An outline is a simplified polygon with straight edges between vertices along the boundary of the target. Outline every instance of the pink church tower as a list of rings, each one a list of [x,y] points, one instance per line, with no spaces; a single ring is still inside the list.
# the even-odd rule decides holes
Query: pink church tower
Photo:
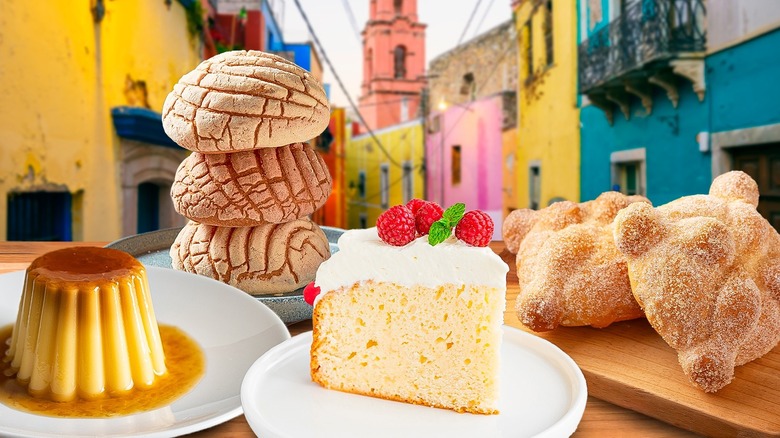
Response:
[[[407,121],[420,116],[419,112],[421,92],[425,84],[425,31],[426,25],[418,22],[417,0],[370,0],[370,17],[362,34],[364,55],[362,88],[358,108],[371,129],[377,129]]]

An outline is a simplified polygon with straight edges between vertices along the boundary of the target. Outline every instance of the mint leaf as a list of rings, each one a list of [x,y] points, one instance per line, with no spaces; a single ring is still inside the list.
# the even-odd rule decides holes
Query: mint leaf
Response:
[[[433,223],[430,228],[428,236],[428,243],[432,246],[434,246],[445,241],[450,235],[452,231],[452,229],[444,219],[442,219]]]
[[[456,203],[450,207],[445,210],[442,217],[447,223],[450,228],[455,227],[462,218],[465,212],[465,203]]]

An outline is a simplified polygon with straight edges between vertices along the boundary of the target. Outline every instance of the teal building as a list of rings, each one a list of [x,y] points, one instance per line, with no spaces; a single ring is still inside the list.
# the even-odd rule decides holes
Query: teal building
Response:
[[[657,206],[682,196],[707,192],[713,177],[733,169],[740,169],[750,174],[758,182],[761,195],[759,211],[780,229],[780,64],[780,3],[739,0],[578,0],[578,86],[581,110],[581,200],[593,199],[605,190],[616,189],[624,193],[645,195]]]

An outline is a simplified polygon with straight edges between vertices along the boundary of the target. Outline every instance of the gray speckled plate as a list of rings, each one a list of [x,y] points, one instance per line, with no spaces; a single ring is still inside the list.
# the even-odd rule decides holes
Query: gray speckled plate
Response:
[[[132,255],[146,265],[168,268],[173,268],[169,254],[169,250],[181,228],[169,228],[161,230],[130,236],[109,243],[107,247],[124,251]],[[286,324],[290,324],[312,318],[312,308],[303,300],[303,288],[289,292],[258,296],[256,298],[275,312]],[[337,240],[345,230],[338,228],[323,226],[321,228],[324,232],[330,244],[331,254],[338,252]]]

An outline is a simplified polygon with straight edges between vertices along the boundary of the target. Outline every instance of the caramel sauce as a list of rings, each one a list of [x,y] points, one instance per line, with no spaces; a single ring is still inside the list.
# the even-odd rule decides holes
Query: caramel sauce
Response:
[[[148,389],[134,389],[125,394],[93,400],[78,399],[70,402],[59,402],[33,397],[27,393],[26,387],[18,383],[15,378],[4,373],[11,365],[3,360],[9,345],[13,326],[8,326],[0,329],[0,402],[15,409],[41,415],[60,417],[110,417],[126,415],[155,409],[168,405],[194,387],[203,375],[205,370],[205,357],[196,342],[178,328],[171,326],[159,325],[168,373],[156,379],[153,387]]]
[[[100,247],[71,247],[49,252],[40,256],[33,261],[28,269],[28,274],[35,276],[41,275],[48,280],[57,281],[91,281],[108,280],[123,277],[131,273],[136,273],[144,269],[142,264],[129,254],[118,250]]]

